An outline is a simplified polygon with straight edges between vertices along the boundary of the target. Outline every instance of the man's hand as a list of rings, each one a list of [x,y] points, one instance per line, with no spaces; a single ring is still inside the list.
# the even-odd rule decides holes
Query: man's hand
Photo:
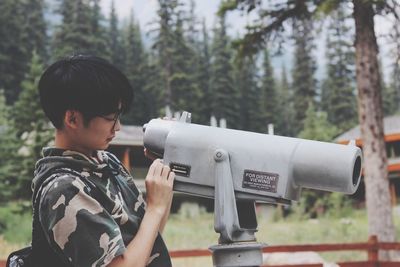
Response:
[[[143,267],[147,266],[151,252],[158,234],[164,227],[165,223],[165,219],[169,212],[172,195],[172,191],[175,175],[168,166],[164,165],[160,159],[156,159],[150,167],[145,181],[147,194],[147,209],[139,227],[138,231],[134,237],[129,243],[125,252],[121,255],[114,258],[108,267]]]
[[[160,216],[164,216],[168,211],[169,213],[170,204],[173,192],[172,190],[175,176],[174,172],[171,172],[169,166],[163,164],[160,159],[156,159],[150,167],[145,181],[147,198],[146,199],[148,212],[154,212]]]

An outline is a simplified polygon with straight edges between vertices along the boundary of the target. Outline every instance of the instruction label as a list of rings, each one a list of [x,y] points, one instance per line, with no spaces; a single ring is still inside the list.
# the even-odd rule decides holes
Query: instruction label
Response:
[[[185,177],[189,177],[190,175],[191,168],[190,166],[178,163],[171,162],[170,165],[170,170],[174,172],[176,175]]]
[[[269,192],[274,193],[278,192],[277,191],[277,187],[279,178],[279,174],[274,173],[262,172],[250,170],[244,170],[242,187],[256,190]]]

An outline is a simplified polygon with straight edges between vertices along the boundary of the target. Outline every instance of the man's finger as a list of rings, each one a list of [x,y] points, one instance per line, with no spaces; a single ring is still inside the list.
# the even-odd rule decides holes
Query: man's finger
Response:
[[[156,161],[152,161],[154,162],[150,165],[148,172],[149,177],[150,176],[154,176],[154,174],[157,162]]]
[[[163,164],[162,164],[160,159],[157,159],[153,162],[155,162],[155,165],[154,176],[161,176],[163,168]]]
[[[162,173],[162,177],[166,179],[168,179],[168,176],[170,172],[170,167],[167,165],[163,165]]]
[[[168,179],[167,180],[171,187],[173,186],[174,181],[175,177],[175,173],[172,171],[170,171],[168,177]]]

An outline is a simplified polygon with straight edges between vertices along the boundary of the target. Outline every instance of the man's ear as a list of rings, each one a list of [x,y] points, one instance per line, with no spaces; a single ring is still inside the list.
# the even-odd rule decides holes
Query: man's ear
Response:
[[[80,118],[81,120],[81,115],[79,112],[72,110],[67,110],[64,117],[64,123],[66,127],[74,129],[78,127],[79,123]]]

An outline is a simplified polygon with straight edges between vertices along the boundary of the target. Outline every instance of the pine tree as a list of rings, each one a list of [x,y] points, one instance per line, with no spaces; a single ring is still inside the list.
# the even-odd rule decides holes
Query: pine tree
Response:
[[[396,111],[396,107],[397,105],[396,100],[397,96],[395,91],[391,84],[387,84],[385,81],[384,76],[382,72],[382,61],[380,58],[378,61],[379,66],[380,87],[382,91],[381,92],[382,104],[383,114],[384,116],[388,116],[393,115]]]
[[[387,116],[395,114],[398,109],[398,96],[394,84],[386,84],[383,80],[381,84],[382,92],[382,102],[383,112],[385,116]]]
[[[226,33],[226,26],[225,17],[219,17],[219,21],[216,28],[214,30],[214,37],[213,41],[211,67],[212,71],[211,78],[211,89],[213,97],[212,110],[213,114],[218,120],[223,118],[227,120],[227,127],[232,128],[238,128],[240,125],[238,114],[239,109],[238,102],[238,93],[234,85],[232,59],[232,53],[229,39]]]
[[[327,67],[327,76],[322,85],[321,107],[328,115],[329,122],[337,126],[341,131],[345,131],[352,127],[356,124],[357,118],[355,91],[355,83],[354,62],[355,58],[354,49],[352,42],[352,36],[350,36],[350,27],[346,25],[348,17],[343,7],[340,7],[332,13],[330,24],[328,28],[328,35],[326,47]]]
[[[108,32],[108,42],[107,46],[108,48],[110,61],[118,67],[125,70],[126,66],[124,60],[126,52],[123,47],[120,33],[118,23],[118,17],[115,9],[115,5],[114,0],[111,3],[109,23]]]
[[[158,54],[153,53],[150,51],[147,56],[147,65],[145,71],[145,77],[151,77],[151,79],[146,78],[145,88],[144,88],[146,100],[148,111],[147,115],[149,118],[153,118],[167,115],[161,112],[165,106],[164,93],[163,94],[165,84],[163,78],[162,73],[162,69],[159,63]]]
[[[0,135],[5,130],[7,123],[8,114],[9,108],[6,103],[5,95],[4,94],[4,90],[0,90]]]
[[[212,101],[211,87],[210,85],[211,73],[210,69],[211,65],[210,58],[209,38],[207,29],[205,24],[205,20],[203,20],[202,29],[202,39],[199,45],[198,57],[199,59],[197,77],[198,85],[202,93],[202,98],[198,104],[199,106],[199,123],[208,125],[211,117],[212,111],[209,105]]]
[[[236,62],[234,69],[235,74],[234,78],[236,90],[239,92],[240,100],[238,104],[239,108],[239,123],[237,127],[244,130],[256,132],[265,132],[266,127],[265,122],[264,112],[262,104],[263,102],[261,89],[258,83],[257,71],[257,67],[256,63],[257,59],[254,55],[254,57],[247,57],[242,60]]]
[[[154,42],[153,47],[157,52],[158,64],[161,71],[161,75],[163,83],[163,89],[161,98],[164,106],[171,107],[173,101],[172,99],[171,78],[173,74],[173,48],[175,44],[175,37],[174,28],[176,24],[177,20],[177,7],[181,4],[176,0],[158,0],[159,8],[157,12],[159,18],[157,22],[158,26],[157,35]]]
[[[125,52],[125,67],[124,71],[126,74],[134,89],[134,100],[128,113],[123,118],[123,123],[141,125],[149,121],[150,117],[149,118],[150,108],[146,93],[146,78],[148,70],[147,56],[143,47],[140,28],[134,19],[133,10],[131,12],[129,23],[123,31],[123,48]]]
[[[294,31],[295,49],[293,73],[293,82],[292,86],[294,91],[294,100],[295,117],[294,126],[296,132],[299,132],[304,127],[303,123],[306,116],[306,112],[310,103],[314,103],[314,99],[316,94],[316,81],[314,77],[314,74],[316,67],[312,54],[313,45],[312,26],[312,20],[305,18],[303,18],[294,22]]]
[[[198,70],[198,58],[194,49],[190,46],[185,37],[184,22],[180,14],[178,14],[174,32],[174,44],[172,48],[172,74],[170,79],[172,98],[171,108],[175,111],[181,111],[186,110],[192,112],[192,117],[193,121],[198,121],[199,117],[199,104],[201,100],[201,92],[197,82],[196,77]]]
[[[109,53],[107,46],[107,30],[104,26],[105,19],[102,13],[101,14],[100,0],[90,0],[91,12],[91,37],[93,40],[93,50],[96,55],[107,58]]]
[[[73,54],[82,53],[96,54],[96,41],[92,34],[92,30],[93,21],[92,10],[89,4],[88,0],[62,0],[58,11],[62,16],[62,24],[59,26],[54,34],[53,49],[53,57],[58,58]]]
[[[186,32],[186,38],[188,43],[192,48],[193,49],[197,50],[198,48],[199,42],[198,38],[199,34],[199,30],[198,29],[199,23],[197,19],[196,10],[196,5],[194,0],[190,0],[189,5],[189,12],[187,18],[186,18],[188,26],[188,30]]]
[[[5,170],[14,170],[14,173],[2,174],[6,175],[4,179],[9,179],[9,177],[15,177],[15,181],[16,196],[26,198],[30,197],[31,193],[30,185],[32,180],[35,163],[40,157],[42,147],[46,146],[52,138],[52,131],[50,128],[49,123],[40,106],[39,101],[39,96],[37,88],[40,76],[43,70],[43,66],[40,62],[38,54],[34,52],[31,60],[29,73],[21,85],[22,89],[18,99],[15,103],[13,109],[10,110],[10,119],[12,122],[10,125],[10,133],[6,138],[13,141],[11,144],[7,145],[6,150],[14,150],[12,154],[14,154],[6,163],[4,169],[0,170],[0,174]]]
[[[27,62],[29,62],[28,56],[28,48],[24,41],[26,32],[25,31],[26,23],[25,25],[24,0],[2,0],[0,3],[0,36],[2,36],[0,44],[0,89],[3,89],[5,94],[7,104],[9,105],[15,102],[19,94],[20,90],[19,86],[25,75]]]
[[[278,119],[279,113],[278,114],[279,107],[278,98],[275,80],[274,77],[274,72],[270,62],[269,50],[266,48],[263,54],[263,74],[261,82],[261,102],[262,110],[261,108],[262,115],[263,127],[263,132],[267,132],[267,125],[272,124],[276,126],[278,125],[279,117]]]
[[[35,50],[33,53],[29,71],[25,79],[21,85],[22,90],[20,95],[18,99],[14,104],[13,109],[10,110],[10,114],[13,119],[13,126],[15,130],[17,137],[21,137],[24,133],[33,131],[36,127],[36,125],[41,125],[40,128],[43,129],[47,128],[48,121],[41,108],[39,98],[37,87],[39,79],[41,75],[43,70],[43,66],[38,55]]]
[[[8,171],[12,169],[10,168],[8,163],[11,157],[12,159],[15,154],[15,149],[13,152],[12,148],[16,148],[15,143],[15,139],[9,138],[13,136],[10,135],[8,117],[9,119],[9,108],[6,104],[6,98],[5,100],[4,90],[0,90],[0,145],[2,149],[0,151],[0,162],[2,163],[0,166],[0,203],[2,203],[10,200],[13,195],[14,191],[14,187],[11,183],[13,180],[9,178]]]
[[[46,22],[44,18],[45,6],[44,0],[31,0],[25,2],[24,7],[25,21],[25,35],[24,42],[28,49],[26,50],[30,52],[35,50],[39,55],[43,59],[48,59],[48,37],[46,32],[47,28]],[[31,55],[29,54],[27,61],[29,61]]]
[[[0,203],[3,203],[9,201],[14,198],[16,198],[16,193],[21,186],[20,181],[21,178],[19,174],[20,174],[21,167],[18,163],[21,161],[19,155],[15,152],[19,150],[18,144],[18,140],[9,127],[1,129],[0,140],[0,145],[2,149],[0,151],[0,162],[2,163],[0,166]]]
[[[283,65],[282,70],[281,77],[277,92],[278,98],[278,114],[280,114],[278,119],[276,129],[277,127],[276,133],[280,135],[289,136],[294,136],[293,119],[294,121],[294,108],[293,93],[288,80],[287,75],[286,69]]]

